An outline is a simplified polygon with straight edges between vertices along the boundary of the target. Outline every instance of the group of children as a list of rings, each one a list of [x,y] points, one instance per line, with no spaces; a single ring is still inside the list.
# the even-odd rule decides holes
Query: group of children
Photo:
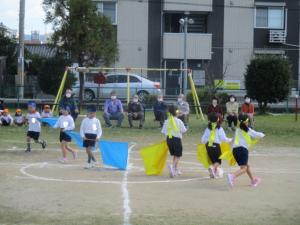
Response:
[[[8,108],[4,108],[1,110],[0,108],[0,125],[5,126],[13,126],[11,125],[21,126],[25,125],[27,120],[26,121],[26,116],[24,116],[21,109],[19,108],[16,109],[14,117],[11,115]],[[41,117],[44,118],[48,118],[52,117],[52,113],[51,109],[49,105],[44,105],[43,109],[41,113]]]
[[[247,114],[240,114],[238,117],[238,124],[235,130],[235,134],[233,139],[227,137],[223,128],[221,120],[217,113],[210,113],[208,116],[209,123],[202,136],[201,141],[206,147],[207,154],[211,162],[211,164],[208,169],[210,178],[218,178],[223,176],[223,171],[221,167],[222,160],[220,159],[221,153],[221,143],[223,142],[232,143],[232,152],[235,160],[240,167],[241,168],[234,173],[229,173],[227,176],[228,184],[233,188],[236,178],[243,174],[247,173],[251,181],[251,186],[256,187],[262,179],[254,176],[248,163],[249,152],[248,152],[253,142],[253,140],[262,138],[265,136],[263,133],[255,131],[249,127],[249,118]],[[182,156],[182,134],[186,132],[186,129],[182,121],[177,118],[175,106],[170,106],[168,118],[165,122],[161,131],[167,138],[167,143],[171,156],[173,156],[173,162],[169,166],[170,177],[172,178],[181,174],[178,165],[179,161]]]
[[[206,146],[207,154],[211,162],[209,169],[210,178],[215,178],[222,177],[223,171],[221,168],[221,161],[220,157],[222,153],[221,146],[222,142],[232,143],[232,151],[234,158],[240,167],[240,169],[234,173],[227,175],[228,184],[233,188],[236,178],[245,173],[247,173],[251,181],[251,185],[254,187],[260,183],[261,179],[254,176],[248,163],[248,151],[253,139],[263,138],[265,136],[263,133],[255,131],[249,127],[249,119],[246,113],[238,115],[238,125],[235,130],[235,134],[233,139],[227,137],[222,126],[222,121],[216,112],[208,115],[209,122],[200,141]],[[182,121],[178,117],[178,113],[176,107],[172,105],[168,107],[168,118],[164,123],[161,132],[165,135],[170,154],[173,158],[172,162],[168,167],[171,178],[181,175],[178,165],[183,152],[182,142],[182,138],[187,129]],[[92,150],[98,142],[102,134],[101,122],[96,117],[96,106],[89,106],[87,116],[82,120],[80,128],[80,135],[83,140],[83,147],[85,147],[88,158],[85,168],[88,169],[94,167],[98,164],[96,159],[93,154]],[[18,125],[28,124],[27,139],[27,147],[26,152],[31,152],[31,140],[41,145],[44,150],[46,147],[46,141],[40,139],[41,124],[40,117],[52,117],[52,113],[49,106],[45,106],[41,116],[36,110],[36,106],[35,102],[28,102],[28,114],[23,118],[21,110],[17,109],[14,121]],[[59,138],[63,157],[58,160],[62,163],[67,163],[67,152],[71,153],[74,160],[78,159],[76,150],[72,149],[69,144],[72,139],[68,132],[75,129],[75,125],[74,120],[70,114],[70,108],[66,107],[61,109],[61,114],[53,128],[61,129]],[[9,114],[8,110],[4,109],[1,114],[1,121],[2,125],[6,126],[13,123],[13,119]]]

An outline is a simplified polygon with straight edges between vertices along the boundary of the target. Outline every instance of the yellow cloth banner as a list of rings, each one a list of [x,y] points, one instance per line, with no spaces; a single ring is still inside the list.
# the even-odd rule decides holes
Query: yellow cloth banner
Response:
[[[204,166],[207,170],[212,163],[209,157],[207,152],[206,145],[204,144],[199,144],[197,148],[197,158],[200,163]],[[232,152],[230,144],[225,142],[222,142],[220,146],[222,155],[229,152]]]
[[[145,172],[148,175],[161,175],[163,172],[166,163],[168,151],[168,147],[166,141],[164,141],[159,143],[151,145],[140,150],[140,154],[144,162],[144,166]]]
[[[179,130],[175,121],[174,117],[169,113],[168,114],[168,137],[171,138],[172,138],[172,131],[178,132]]]
[[[209,139],[208,146],[212,147],[210,146],[212,146],[216,136],[216,129],[217,123],[213,123],[211,124],[212,128]]]

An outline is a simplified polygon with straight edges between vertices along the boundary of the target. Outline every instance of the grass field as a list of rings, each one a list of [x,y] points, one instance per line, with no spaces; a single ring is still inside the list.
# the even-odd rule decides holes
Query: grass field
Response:
[[[33,145],[34,152],[25,155],[25,128],[14,127],[10,128],[0,127],[0,224],[61,224],[65,225],[78,224],[99,224],[108,225],[123,224],[142,225],[146,224],[153,225],[206,225],[210,224],[225,225],[245,225],[256,224],[271,225],[275,224],[296,225],[300,224],[300,168],[299,164],[300,154],[300,122],[295,123],[293,115],[261,116],[256,117],[256,129],[266,133],[266,137],[256,145],[250,156],[250,162],[255,173],[263,178],[261,185],[255,189],[250,187],[246,175],[238,180],[235,189],[229,189],[225,179],[209,180],[207,172],[196,160],[196,146],[207,123],[191,116],[189,130],[183,139],[184,153],[181,165],[183,172],[183,176],[171,180],[167,174],[167,170],[161,177],[148,177],[144,174],[141,160],[137,151],[142,147],[164,139],[156,122],[153,122],[153,114],[147,114],[145,128],[141,130],[137,129],[129,129],[127,121],[123,122],[125,127],[112,129],[104,128],[103,139],[131,142],[130,163],[129,171],[115,171],[99,168],[88,171],[83,169],[86,158],[85,153],[79,149],[79,159],[66,165],[58,164],[57,159],[60,155],[58,141],[58,131],[47,127],[43,128],[42,135],[48,142],[48,150],[44,151],[40,150],[40,146]],[[237,169],[223,164],[226,172]],[[77,122],[77,131],[80,123],[80,118]],[[233,132],[227,132],[232,138]]]

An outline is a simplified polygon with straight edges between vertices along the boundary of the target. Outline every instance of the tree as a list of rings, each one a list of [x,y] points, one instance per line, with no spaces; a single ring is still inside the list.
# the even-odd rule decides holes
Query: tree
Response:
[[[6,33],[6,29],[2,28],[0,30],[0,56],[4,56],[8,57],[6,59],[7,70],[8,74],[13,75],[15,75],[17,72],[17,53],[16,49],[17,45],[16,39],[8,37],[5,33]]]
[[[290,83],[292,75],[291,66],[290,62],[286,59],[282,57],[276,56],[263,56],[255,58],[251,61],[247,68],[245,76],[245,84],[248,95],[253,99],[257,100],[259,106],[260,112],[265,113],[268,103],[275,103],[280,102],[284,100],[288,97],[290,90]]]
[[[46,14],[46,18],[45,22],[53,24],[54,33],[52,37],[52,42],[69,55],[72,61],[78,62],[79,66],[99,65],[108,66],[116,60],[118,54],[118,50],[114,28],[111,23],[110,19],[98,12],[95,3],[91,0],[44,0],[43,4]],[[82,102],[84,79],[83,73],[80,73],[79,77],[80,85],[80,102]]]
[[[63,56],[59,54],[51,58],[42,57],[37,55],[33,55],[29,58],[33,61],[32,62],[29,67],[27,72],[31,75],[36,75],[38,78],[39,85],[42,91],[47,94],[56,95],[62,80],[66,65],[67,65],[71,62]],[[76,80],[74,74],[70,73],[67,78],[65,85],[65,89],[67,88],[71,88]]]

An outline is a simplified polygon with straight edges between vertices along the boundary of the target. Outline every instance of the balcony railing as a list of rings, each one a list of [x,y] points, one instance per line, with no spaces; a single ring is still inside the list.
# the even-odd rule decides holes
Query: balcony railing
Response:
[[[202,33],[187,33],[187,59],[211,59],[212,49],[212,34]],[[184,33],[164,33],[163,38],[163,58],[168,59],[184,59]]]
[[[285,43],[286,41],[286,31],[284,30],[270,30],[269,37],[269,42],[272,43]]]
[[[170,0],[165,0],[164,3],[164,10],[167,11],[185,11],[194,12],[196,11],[201,12],[199,11],[206,12],[211,12],[212,10],[212,0]]]

